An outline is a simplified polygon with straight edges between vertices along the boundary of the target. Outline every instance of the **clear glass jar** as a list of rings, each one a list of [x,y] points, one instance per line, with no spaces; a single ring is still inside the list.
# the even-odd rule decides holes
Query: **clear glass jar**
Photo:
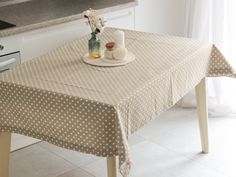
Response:
[[[90,58],[95,59],[100,58],[101,56],[101,41],[96,33],[92,32],[94,33],[91,33],[91,37],[88,42],[89,54]]]

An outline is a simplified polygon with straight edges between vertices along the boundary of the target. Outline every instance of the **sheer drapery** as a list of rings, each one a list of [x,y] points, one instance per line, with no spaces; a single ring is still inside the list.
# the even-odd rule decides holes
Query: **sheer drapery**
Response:
[[[186,37],[190,37],[195,38],[202,40],[206,40],[215,44],[222,52],[234,67],[236,66],[236,0],[186,0],[186,20],[185,33]],[[231,113],[236,113],[236,80],[229,78],[208,78],[208,91],[209,113],[214,116],[220,116]],[[180,103],[181,107],[195,107],[196,105],[194,91],[190,92]]]

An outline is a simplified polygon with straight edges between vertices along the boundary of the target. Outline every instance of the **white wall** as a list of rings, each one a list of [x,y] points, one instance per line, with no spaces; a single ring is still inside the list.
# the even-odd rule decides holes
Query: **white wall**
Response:
[[[187,0],[138,0],[139,5],[135,8],[135,24],[136,30],[150,32],[161,33],[177,35],[182,36],[184,33],[185,7],[186,1]]]

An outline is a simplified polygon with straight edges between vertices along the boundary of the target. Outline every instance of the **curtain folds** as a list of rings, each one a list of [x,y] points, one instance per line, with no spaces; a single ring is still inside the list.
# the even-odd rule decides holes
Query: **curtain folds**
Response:
[[[186,8],[185,31],[185,36],[202,40],[208,41],[215,44],[218,47],[231,63],[236,68],[236,0],[186,0]],[[224,116],[225,114],[229,114],[236,113],[236,80],[229,78],[208,78],[208,94],[209,112],[211,116]],[[183,98],[179,104],[183,107],[196,107],[196,103],[195,98],[194,91],[193,91]]]

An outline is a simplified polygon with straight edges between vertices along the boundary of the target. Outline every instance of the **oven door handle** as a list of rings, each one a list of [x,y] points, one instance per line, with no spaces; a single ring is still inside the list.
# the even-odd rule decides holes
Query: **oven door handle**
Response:
[[[0,69],[3,67],[7,66],[16,62],[17,61],[16,58],[12,58],[5,61],[1,62],[0,63]]]

